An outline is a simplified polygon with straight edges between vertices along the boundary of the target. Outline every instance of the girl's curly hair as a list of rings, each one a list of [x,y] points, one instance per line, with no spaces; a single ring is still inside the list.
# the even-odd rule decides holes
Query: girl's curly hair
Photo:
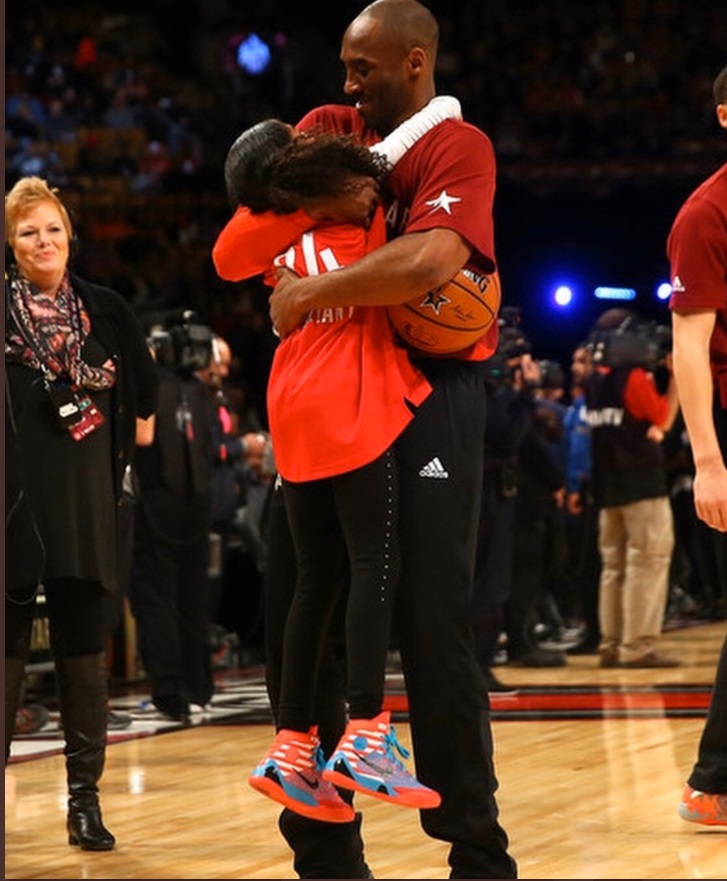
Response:
[[[389,170],[385,157],[373,153],[355,137],[325,133],[296,134],[292,128],[276,118],[261,122],[242,133],[231,147],[225,163],[225,176],[228,198],[233,206],[245,205],[254,213],[270,210],[281,214],[293,212],[300,207],[302,200],[319,197],[334,197],[342,194],[352,187],[354,176],[369,176],[381,183]]]

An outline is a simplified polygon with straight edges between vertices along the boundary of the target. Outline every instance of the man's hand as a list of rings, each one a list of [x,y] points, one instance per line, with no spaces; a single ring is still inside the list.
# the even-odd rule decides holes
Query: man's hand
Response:
[[[727,469],[722,462],[704,463],[697,468],[693,486],[694,498],[697,515],[709,526],[722,532],[727,532]]]
[[[539,387],[542,379],[542,374],[539,362],[533,358],[529,353],[525,353],[521,357],[517,368],[515,372],[515,379],[514,386],[519,390],[534,389]]]
[[[313,197],[302,201],[302,207],[310,217],[320,223],[347,223],[368,228],[376,206],[379,200],[378,185],[373,178],[366,176],[356,176],[352,181],[350,188],[344,193],[336,196]]]
[[[286,268],[282,267],[276,270],[277,283],[269,299],[271,321],[275,335],[281,338],[286,337],[301,325],[306,314],[306,310],[297,305],[296,292],[305,283],[306,279],[301,279],[293,272]]]
[[[582,514],[584,510],[584,506],[580,492],[568,492],[566,496],[566,510],[572,515],[576,516]]]

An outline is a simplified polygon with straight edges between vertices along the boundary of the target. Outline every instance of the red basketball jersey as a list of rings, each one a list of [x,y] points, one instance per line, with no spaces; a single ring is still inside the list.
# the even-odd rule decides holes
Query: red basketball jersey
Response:
[[[705,181],[688,197],[676,217],[667,241],[667,250],[671,268],[672,294],[670,304],[673,309],[703,308],[717,310],[715,328],[711,338],[710,357],[715,383],[719,389],[722,406],[727,407],[727,274],[725,270],[727,266],[727,163]]]
[[[285,479],[295,482],[314,480],[351,471],[376,459],[392,444],[413,417],[413,408],[421,404],[432,390],[427,380],[412,364],[405,349],[397,343],[385,310],[375,306],[312,310],[301,327],[280,342],[274,357],[267,389],[268,415],[277,468]],[[386,241],[383,214],[379,208],[369,231],[348,225],[322,227],[308,231],[274,262],[303,276],[333,271],[358,259]]]
[[[411,232],[419,232],[439,227],[449,228],[459,233],[473,248],[471,262],[487,273],[496,269],[492,212],[495,189],[496,165],[493,147],[488,137],[479,129],[461,120],[452,119],[441,122],[420,138],[401,158],[387,179],[386,190],[391,191],[386,209],[386,221],[389,238]],[[320,130],[359,135],[366,144],[375,143],[378,139],[375,134],[365,128],[362,118],[354,108],[340,105],[325,105],[308,113],[298,125],[299,130],[311,131]],[[496,321],[483,338],[462,352],[446,356],[467,360],[481,360],[491,355],[497,347],[498,329]]]

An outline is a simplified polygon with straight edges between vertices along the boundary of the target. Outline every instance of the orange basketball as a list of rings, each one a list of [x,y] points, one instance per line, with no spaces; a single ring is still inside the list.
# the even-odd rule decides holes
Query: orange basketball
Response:
[[[388,314],[396,330],[403,340],[420,350],[433,354],[448,354],[459,351],[471,345],[484,335],[496,319],[501,299],[501,290],[498,272],[488,275],[470,266],[465,266],[448,282],[422,296],[405,303],[388,307]]]

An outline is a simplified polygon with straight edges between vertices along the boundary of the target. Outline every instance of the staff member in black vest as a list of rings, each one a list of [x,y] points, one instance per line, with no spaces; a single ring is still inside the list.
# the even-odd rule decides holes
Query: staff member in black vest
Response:
[[[70,843],[87,850],[110,850],[116,839],[102,824],[97,787],[104,767],[107,724],[107,674],[106,657],[117,585],[117,519],[122,497],[122,477],[133,452],[137,428],[144,430],[153,419],[157,397],[157,374],[140,326],[128,304],[116,292],[85,281],[68,271],[72,227],[67,210],[55,190],[39,177],[21,178],[6,195],[5,233],[15,258],[6,275],[6,461],[5,730],[5,755],[7,764],[40,583],[44,589],[57,680],[69,792],[67,826]]]
[[[678,667],[679,661],[656,649],[662,629],[668,590],[668,575],[674,541],[673,523],[660,441],[676,416],[678,406],[675,383],[670,368],[670,356],[665,360],[670,374],[665,396],[658,393],[652,372],[639,362],[639,352],[647,348],[645,337],[633,346],[633,356],[623,355],[622,341],[638,336],[638,317],[628,309],[612,309],[604,313],[595,324],[594,370],[586,388],[586,418],[592,429],[593,494],[599,510],[599,547],[602,563],[599,602],[599,615],[601,632],[600,661],[601,667]]]

